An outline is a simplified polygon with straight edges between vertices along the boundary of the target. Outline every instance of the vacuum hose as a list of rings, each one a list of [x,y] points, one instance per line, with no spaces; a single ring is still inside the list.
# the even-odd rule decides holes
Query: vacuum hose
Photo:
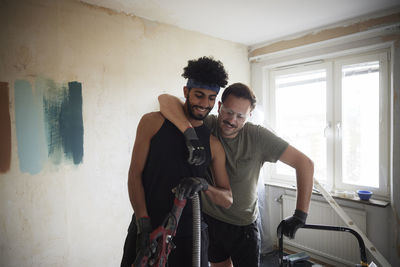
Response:
[[[201,240],[200,223],[201,219],[200,210],[200,202],[198,193],[195,193],[192,199],[192,203],[193,223],[193,243],[192,266],[195,267],[200,267],[200,254]]]

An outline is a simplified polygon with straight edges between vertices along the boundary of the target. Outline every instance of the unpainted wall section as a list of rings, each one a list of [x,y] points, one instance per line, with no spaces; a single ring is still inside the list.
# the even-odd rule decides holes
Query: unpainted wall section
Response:
[[[119,266],[123,244],[132,212],[127,193],[127,176],[137,124],[144,113],[158,110],[157,95],[167,92],[179,96],[183,96],[184,79],[180,76],[188,60],[204,56],[213,56],[223,62],[229,74],[229,83],[240,81],[249,84],[250,72],[246,46],[214,38],[136,17],[118,13],[70,0],[22,0],[18,1],[4,0],[0,2],[0,76],[1,88],[8,88],[11,129],[11,164],[8,170],[0,174],[0,266]],[[69,82],[78,82],[82,89],[83,157],[81,162],[73,162],[63,159],[62,155],[56,160],[46,160],[37,174],[21,171],[16,132],[15,92],[16,80],[32,87],[33,95],[37,94],[41,84],[55,84],[55,88],[61,88]]]

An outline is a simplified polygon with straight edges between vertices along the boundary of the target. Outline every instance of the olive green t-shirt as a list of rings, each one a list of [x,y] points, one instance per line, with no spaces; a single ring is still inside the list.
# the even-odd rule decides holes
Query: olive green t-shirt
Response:
[[[260,170],[265,162],[276,162],[280,157],[289,144],[264,127],[247,122],[243,128],[235,138],[225,138],[220,135],[217,125],[217,116],[211,115],[206,118],[205,123],[207,127],[211,130],[211,133],[217,137],[223,145],[226,155],[226,167],[233,196],[233,205],[228,209],[215,205],[204,193],[202,197],[202,208],[205,213],[221,221],[235,225],[241,226],[251,224],[256,220],[258,215],[257,196],[257,187]]]

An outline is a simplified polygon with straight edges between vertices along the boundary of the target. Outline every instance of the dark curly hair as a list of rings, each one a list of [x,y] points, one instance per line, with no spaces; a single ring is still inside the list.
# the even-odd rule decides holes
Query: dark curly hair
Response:
[[[214,57],[201,57],[196,60],[189,60],[187,65],[184,69],[182,76],[187,79],[192,79],[203,84],[213,85],[217,85],[222,88],[226,86],[227,82],[228,76],[221,61],[212,59]]]

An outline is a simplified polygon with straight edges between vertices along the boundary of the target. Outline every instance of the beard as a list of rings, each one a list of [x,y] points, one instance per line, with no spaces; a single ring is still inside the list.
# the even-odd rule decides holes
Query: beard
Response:
[[[243,126],[239,126],[238,124],[231,124],[229,121],[222,119],[221,115],[219,113],[218,120],[218,128],[221,134],[221,136],[228,138],[232,138],[236,136],[239,133]]]
[[[191,105],[189,97],[188,97],[186,102],[188,114],[192,119],[199,120],[203,120],[207,117],[210,112],[212,108],[210,107],[204,107],[196,105]],[[209,111],[206,114],[202,115],[203,114],[196,115],[193,110],[198,107],[199,108],[203,108],[207,110]]]

